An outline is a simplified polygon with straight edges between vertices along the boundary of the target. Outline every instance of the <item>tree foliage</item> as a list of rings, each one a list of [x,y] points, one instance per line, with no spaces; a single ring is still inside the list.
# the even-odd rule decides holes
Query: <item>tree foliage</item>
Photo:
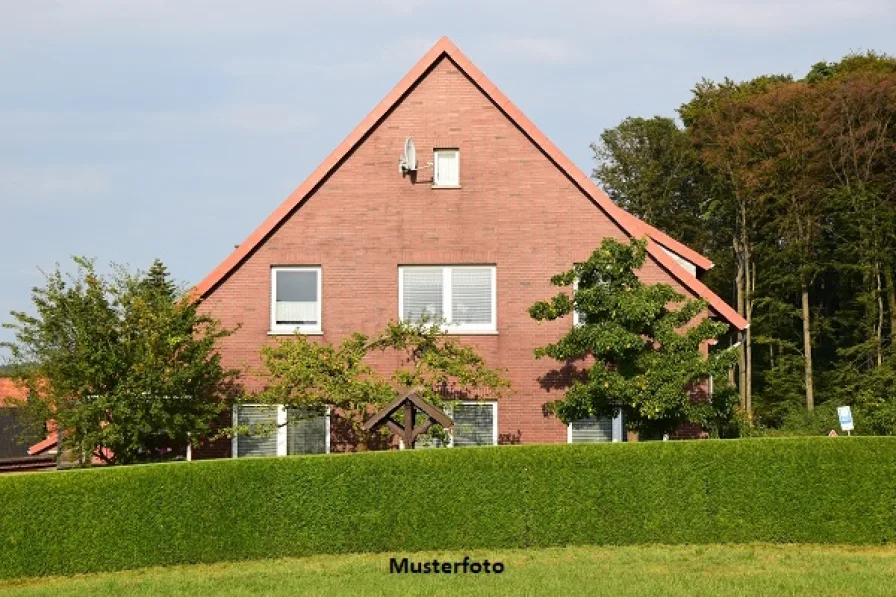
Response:
[[[35,315],[13,311],[14,322],[3,325],[15,331],[15,341],[4,343],[17,367],[14,375],[25,383],[30,393],[23,407],[34,431],[41,432],[45,422],[52,420],[63,433],[63,446],[83,465],[98,457],[114,465],[159,458],[166,453],[182,453],[188,443],[211,431],[211,424],[235,388],[236,372],[223,369],[216,349],[219,339],[231,334],[209,316],[199,312],[199,305],[173,283],[164,265],[156,260],[147,273],[130,274],[120,266],[111,278],[98,274],[93,261],[75,257],[76,273],[65,276],[59,268],[46,275],[45,285],[31,290]]]
[[[803,416],[799,412],[831,401],[856,407],[856,420],[869,421],[866,432],[896,433],[896,425],[886,426],[892,405],[886,379],[896,384],[890,365],[896,346],[896,58],[871,52],[850,55],[835,63],[816,63],[804,79],[773,75],[742,82],[702,80],[694,88],[691,99],[678,110],[683,126],[677,135],[688,143],[668,144],[669,128],[641,127],[638,145],[612,144],[607,141],[629,135],[634,118],[603,134],[595,155],[600,168],[595,175],[624,169],[631,174],[624,203],[642,218],[669,206],[656,189],[656,172],[667,172],[669,163],[687,163],[704,201],[696,203],[695,221],[706,222],[705,252],[717,265],[703,280],[722,297],[728,299],[751,324],[742,341],[736,377],[742,405],[761,426],[789,425]],[[694,234],[691,228],[667,216],[663,231],[685,240]],[[660,155],[642,150],[646,146],[660,146],[677,155]],[[617,192],[610,196],[623,203]]]
[[[598,164],[592,174],[616,204],[661,230],[675,230],[679,240],[699,251],[706,249],[708,232],[702,207],[705,200],[705,173],[687,133],[670,118],[655,117],[650,119],[626,118],[617,127],[603,131],[599,144],[591,144]]]
[[[252,397],[253,401],[269,404],[283,404],[289,407],[318,409],[327,406],[332,407],[353,426],[354,433],[364,440],[360,427],[374,410],[393,400],[402,389],[420,386],[422,398],[441,408],[456,400],[480,397],[496,398],[504,395],[511,385],[501,371],[490,368],[474,348],[447,334],[439,323],[425,321],[414,323],[392,321],[373,338],[357,332],[335,345],[315,340],[300,334],[261,348],[262,366],[259,375],[266,387]]]
[[[643,265],[646,255],[646,241],[636,239],[626,245],[607,237],[588,260],[554,276],[550,283],[561,288],[573,288],[572,293],[560,292],[548,300],[531,305],[528,313],[538,321],[550,321],[579,312],[579,325],[573,326],[558,342],[536,349],[536,358],[549,357],[561,362],[586,359],[587,376],[573,381],[564,398],[552,405],[554,412],[564,422],[592,416],[611,417],[621,412],[630,427],[650,435],[674,431],[682,422],[694,421],[713,428],[719,404],[693,397],[692,390],[711,377],[717,380],[718,397],[725,400],[724,379],[734,357],[733,350],[715,351],[706,356],[701,352],[701,346],[716,339],[727,330],[727,325],[701,316],[708,307],[703,300],[688,300],[666,284],[642,284],[636,273]]]

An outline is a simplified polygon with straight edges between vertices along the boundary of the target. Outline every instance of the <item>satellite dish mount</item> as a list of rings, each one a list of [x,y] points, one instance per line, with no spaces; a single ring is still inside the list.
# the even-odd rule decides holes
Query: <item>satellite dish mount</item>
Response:
[[[399,160],[399,169],[402,176],[403,176],[411,172],[416,172],[417,168],[416,148],[412,138],[408,137],[405,142],[403,152]]]

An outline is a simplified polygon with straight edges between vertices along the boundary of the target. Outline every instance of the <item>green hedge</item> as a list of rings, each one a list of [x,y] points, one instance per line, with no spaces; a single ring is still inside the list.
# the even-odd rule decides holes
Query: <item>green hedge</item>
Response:
[[[0,578],[99,571],[158,565],[366,551],[404,553],[418,550],[523,547],[575,544],[782,542],[881,543],[896,540],[896,438],[853,437],[583,445],[523,446],[212,461],[0,476]]]

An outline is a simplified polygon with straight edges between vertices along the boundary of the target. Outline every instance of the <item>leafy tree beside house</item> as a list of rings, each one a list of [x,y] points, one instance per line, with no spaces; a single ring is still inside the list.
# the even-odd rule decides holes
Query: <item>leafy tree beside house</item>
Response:
[[[453,401],[479,397],[499,398],[511,385],[500,370],[490,369],[474,348],[448,335],[438,322],[423,321],[415,323],[393,321],[372,337],[359,333],[352,334],[337,345],[315,342],[300,334],[261,349],[262,368],[259,374],[266,384],[264,389],[250,399],[254,402],[283,405],[299,411],[318,412],[325,407],[332,407],[349,428],[363,450],[374,438],[362,432],[361,427],[373,412],[395,398],[401,389],[413,387],[421,388],[421,398],[442,409]],[[390,372],[383,367],[373,367],[370,362],[380,356],[397,364]],[[262,434],[272,431],[261,425],[253,429],[236,427],[235,433]],[[433,428],[433,435],[440,436],[444,430]]]
[[[535,320],[550,321],[578,312],[579,322],[557,342],[535,349],[536,358],[549,357],[566,364],[584,358],[587,375],[572,381],[563,399],[551,404],[553,411],[564,422],[593,416],[610,417],[622,412],[629,428],[651,437],[674,431],[681,424],[692,420],[719,434],[732,416],[736,395],[725,382],[727,370],[736,360],[734,349],[711,352],[707,357],[700,350],[701,345],[724,334],[728,326],[699,316],[707,307],[704,301],[688,300],[666,284],[643,284],[635,273],[645,262],[647,242],[637,239],[626,245],[608,237],[587,261],[554,276],[551,281],[554,286],[572,289],[572,293],[560,292],[550,299],[533,304],[528,311]],[[691,390],[711,377],[716,381],[710,401],[692,400]]]
[[[231,332],[221,328],[216,320],[198,312],[198,304],[172,282],[164,265],[157,259],[147,273],[130,274],[120,266],[111,278],[98,275],[92,260],[75,257],[76,273],[66,276],[58,269],[46,276],[46,284],[31,291],[35,315],[13,311],[14,322],[3,325],[15,332],[15,341],[2,343],[18,366],[15,375],[27,384],[30,396],[23,406],[34,432],[39,433],[46,421],[53,420],[63,432],[62,445],[82,464],[89,463],[94,456],[116,465],[160,458],[164,452],[182,454],[188,442],[210,432],[212,424],[235,386],[236,372],[223,369],[216,349],[218,341]]]

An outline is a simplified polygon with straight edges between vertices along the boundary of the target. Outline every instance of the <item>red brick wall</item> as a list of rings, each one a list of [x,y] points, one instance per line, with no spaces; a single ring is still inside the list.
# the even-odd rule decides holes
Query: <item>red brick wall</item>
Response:
[[[503,440],[524,443],[566,442],[566,427],[542,410],[543,403],[562,397],[562,390],[545,391],[537,380],[557,367],[551,360],[535,361],[532,349],[557,339],[571,324],[571,320],[538,324],[527,315],[529,305],[554,293],[548,278],[586,258],[605,236],[625,240],[626,234],[557,169],[450,60],[443,58],[340,166],[267,241],[210,294],[205,304],[226,326],[242,325],[239,331],[224,342],[223,353],[227,366],[257,365],[259,345],[269,341],[271,265],[321,265],[323,282],[322,340],[335,343],[355,330],[371,334],[398,315],[398,265],[431,264],[495,264],[497,268],[497,335],[463,336],[463,341],[474,344],[492,367],[507,368],[515,391],[498,405],[499,433]],[[407,136],[414,138],[420,167],[431,161],[433,147],[459,147],[461,189],[431,189],[432,170],[420,168],[416,182],[398,173],[398,159]],[[642,270],[643,281],[668,283],[693,296],[652,260]],[[394,367],[398,362],[384,356],[375,366]],[[268,215],[259,212],[258,222]]]

